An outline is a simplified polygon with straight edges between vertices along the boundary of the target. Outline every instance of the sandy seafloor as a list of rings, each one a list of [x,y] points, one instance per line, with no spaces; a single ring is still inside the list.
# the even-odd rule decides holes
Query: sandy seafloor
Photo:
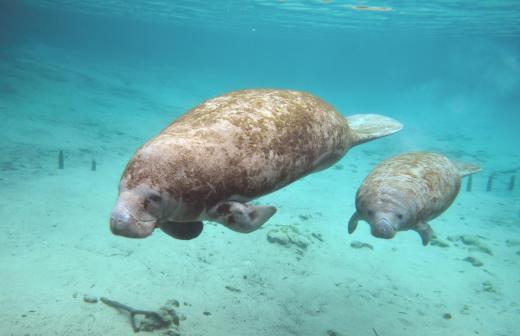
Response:
[[[376,335],[516,335],[520,326],[520,207],[517,191],[508,193],[505,189],[509,176],[497,179],[495,192],[484,191],[489,169],[512,168],[519,162],[519,154],[506,151],[501,143],[491,143],[493,135],[451,125],[441,128],[410,119],[400,134],[355,148],[336,166],[306,178],[257,201],[277,206],[279,212],[259,231],[246,235],[234,233],[219,225],[206,224],[202,236],[192,241],[177,241],[159,231],[145,240],[133,240],[111,235],[107,219],[117,195],[117,186],[123,167],[136,148],[188,108],[223,91],[214,83],[187,77],[175,82],[176,69],[146,69],[138,72],[113,64],[93,64],[37,46],[2,53],[0,61],[1,74],[0,125],[2,141],[0,148],[0,253],[0,335],[133,335],[127,316],[101,303],[84,303],[83,295],[104,296],[141,309],[156,310],[170,298],[182,302],[178,312],[187,318],[180,323],[181,335]],[[354,209],[354,192],[366,174],[381,159],[404,150],[444,148],[446,144],[461,151],[450,151],[457,159],[481,164],[485,170],[474,178],[474,191],[462,191],[450,210],[431,223],[439,239],[448,243],[450,247],[422,246],[416,232],[402,232],[389,242],[371,237],[364,222],[352,236],[347,235],[347,222]],[[290,225],[296,228],[308,243],[306,248],[273,244],[266,239],[268,231]],[[477,236],[478,242],[492,251],[492,255],[447,237],[460,235]],[[58,150],[65,152],[65,170],[57,169]],[[374,248],[351,248],[353,240],[368,243]],[[478,268],[463,259],[470,255],[484,263]],[[97,161],[97,171],[89,171],[92,158]]]

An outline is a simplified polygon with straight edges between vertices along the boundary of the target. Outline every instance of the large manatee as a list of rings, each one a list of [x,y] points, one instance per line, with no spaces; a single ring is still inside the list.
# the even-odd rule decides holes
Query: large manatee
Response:
[[[358,144],[396,132],[403,127],[400,123],[390,118],[377,115],[356,115],[345,118],[330,105],[313,95],[298,91],[267,89],[255,89],[232,92],[206,101],[195,107],[172,123],[158,135],[140,147],[126,166],[119,185],[119,197],[110,217],[110,226],[113,233],[129,237],[147,237],[157,227],[177,239],[193,239],[201,233],[204,220],[218,222],[235,231],[246,233],[256,230],[275,213],[276,208],[272,206],[255,206],[246,203],[281,188],[308,174],[327,168],[343,157],[350,148]]]

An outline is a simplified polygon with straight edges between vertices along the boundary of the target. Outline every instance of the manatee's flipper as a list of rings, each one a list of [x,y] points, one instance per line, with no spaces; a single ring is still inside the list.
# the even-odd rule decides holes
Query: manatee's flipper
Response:
[[[460,176],[462,177],[480,172],[480,167],[476,165],[470,163],[454,162],[454,163],[458,170]]]
[[[249,233],[256,230],[272,216],[276,213],[276,208],[271,206],[255,206],[233,201],[225,201],[217,204],[212,208],[211,208],[207,214],[208,219],[222,224],[234,231],[245,233]]]
[[[354,213],[351,217],[348,224],[348,233],[351,234],[356,230],[358,223],[358,221],[361,219],[356,211]]]
[[[177,239],[184,240],[190,240],[195,238],[199,236],[203,229],[203,223],[199,221],[189,222],[176,222],[170,221],[172,222],[167,222],[161,225],[160,229],[167,234]]]
[[[423,245],[426,246],[429,242],[431,239],[433,235],[433,231],[431,227],[428,223],[424,222],[420,222],[417,226],[415,230],[418,232],[422,240]]]
[[[392,134],[402,129],[403,125],[398,121],[389,117],[387,117],[375,114],[359,114],[346,117],[350,129],[351,129],[354,142],[353,145],[357,145],[368,141]]]

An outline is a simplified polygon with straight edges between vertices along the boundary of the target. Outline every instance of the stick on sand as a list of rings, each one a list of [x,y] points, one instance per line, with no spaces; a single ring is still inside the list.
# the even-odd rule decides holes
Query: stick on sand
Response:
[[[155,320],[163,327],[167,327],[168,324],[158,313],[150,311],[138,310],[120,303],[103,297],[101,297],[100,300],[107,305],[121,311],[125,311],[129,313],[132,327],[135,333],[141,331],[135,320],[136,315],[144,315],[145,318],[151,318]]]

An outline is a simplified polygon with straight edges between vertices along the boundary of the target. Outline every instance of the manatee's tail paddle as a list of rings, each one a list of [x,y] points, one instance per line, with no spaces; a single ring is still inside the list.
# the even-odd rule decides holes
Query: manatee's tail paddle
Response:
[[[479,172],[481,171],[480,167],[474,164],[468,163],[458,162],[454,162],[454,163],[458,170],[461,177],[474,174]]]
[[[389,117],[375,114],[359,114],[346,117],[348,124],[354,135],[354,145],[356,145],[367,142],[371,140],[390,135],[397,132],[403,128],[403,125],[398,121]]]

